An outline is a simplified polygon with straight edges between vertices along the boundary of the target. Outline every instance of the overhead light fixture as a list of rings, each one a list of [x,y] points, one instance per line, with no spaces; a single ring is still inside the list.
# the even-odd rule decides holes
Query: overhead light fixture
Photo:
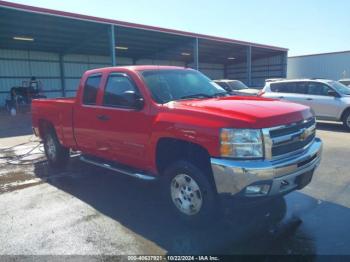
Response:
[[[119,50],[128,50],[128,47],[120,46],[116,46],[115,48]]]
[[[13,38],[14,40],[25,41],[34,41],[34,38],[30,37],[22,36],[14,36]]]
[[[186,56],[190,56],[191,54],[190,53],[182,52],[181,55]]]
[[[234,57],[229,57],[226,59],[231,60],[237,59]]]

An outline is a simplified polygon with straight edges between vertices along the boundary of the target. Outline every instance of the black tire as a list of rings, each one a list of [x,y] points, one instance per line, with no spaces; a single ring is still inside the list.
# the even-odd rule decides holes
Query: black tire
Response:
[[[350,110],[347,110],[343,116],[343,124],[346,130],[350,131]]]
[[[213,220],[214,217],[218,214],[219,208],[219,203],[216,192],[207,174],[205,174],[206,170],[202,170],[193,164],[189,162],[184,160],[180,160],[175,162],[166,168],[163,175],[163,191],[168,202],[172,208],[173,212],[182,220],[187,224],[194,226],[201,226],[206,225]],[[191,178],[198,186],[200,191],[197,190],[194,197],[198,200],[200,194],[201,202],[201,206],[198,212],[191,214],[187,214],[180,210],[175,203],[172,196],[172,185],[174,182],[174,187],[176,182],[175,177],[178,177],[178,175],[186,175],[186,179]],[[178,205],[181,198],[178,198]],[[187,195],[187,200],[189,196],[190,198],[192,196]]]
[[[69,159],[70,152],[69,149],[62,146],[59,141],[54,130],[52,129],[45,134],[44,143],[45,154],[47,158],[50,167],[61,170],[66,168]]]

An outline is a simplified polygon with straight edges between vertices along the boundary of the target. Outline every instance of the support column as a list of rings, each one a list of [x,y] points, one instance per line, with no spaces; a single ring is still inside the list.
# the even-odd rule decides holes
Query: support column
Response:
[[[61,88],[62,96],[65,97],[66,97],[66,90],[65,83],[64,66],[64,62],[63,57],[64,55],[60,53],[59,56],[59,64],[60,74]]]
[[[194,41],[193,57],[194,61],[193,59],[193,65],[194,69],[199,70],[199,42],[198,38],[195,38]]]
[[[224,73],[223,71],[224,75],[224,79],[228,79],[228,65],[226,64],[224,64]]]
[[[282,77],[285,78],[287,78],[287,74],[288,58],[288,51],[286,51],[283,55],[283,62],[282,60],[283,66],[283,73]]]
[[[252,85],[252,81],[251,77],[252,69],[251,71],[252,67],[252,47],[250,46],[247,47],[246,64],[247,81],[247,85],[250,87]]]
[[[110,25],[110,28],[108,29],[110,41],[110,48],[111,64],[112,66],[116,66],[116,51],[115,34],[115,27],[114,25]]]

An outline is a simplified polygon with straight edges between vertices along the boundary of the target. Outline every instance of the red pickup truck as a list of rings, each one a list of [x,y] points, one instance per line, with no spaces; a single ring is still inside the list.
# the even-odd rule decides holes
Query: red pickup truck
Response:
[[[166,66],[132,66],[103,68],[87,71],[81,79],[76,98],[40,99],[32,101],[32,118],[34,133],[42,138],[46,154],[49,164],[56,168],[64,166],[68,162],[70,150],[81,151],[81,160],[123,174],[146,180],[161,179],[165,191],[170,203],[178,214],[187,220],[196,222],[207,220],[217,207],[218,196],[222,194],[259,199],[266,197],[282,195],[305,186],[310,182],[313,174],[321,159],[322,143],[315,135],[316,124],[315,119],[308,107],[292,103],[257,97],[230,96],[219,86],[199,72],[191,69]]]

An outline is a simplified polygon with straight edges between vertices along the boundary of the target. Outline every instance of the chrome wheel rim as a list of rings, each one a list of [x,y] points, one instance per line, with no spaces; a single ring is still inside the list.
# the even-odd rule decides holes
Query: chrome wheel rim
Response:
[[[46,149],[48,157],[52,160],[54,160],[56,157],[56,148],[53,138],[50,136],[48,136],[46,142]]]
[[[187,215],[193,215],[197,214],[200,210],[202,206],[203,202],[201,190],[200,190],[199,186],[195,180],[189,176],[185,174],[178,174],[172,179],[171,184],[171,194],[172,200],[175,205],[179,211]]]

